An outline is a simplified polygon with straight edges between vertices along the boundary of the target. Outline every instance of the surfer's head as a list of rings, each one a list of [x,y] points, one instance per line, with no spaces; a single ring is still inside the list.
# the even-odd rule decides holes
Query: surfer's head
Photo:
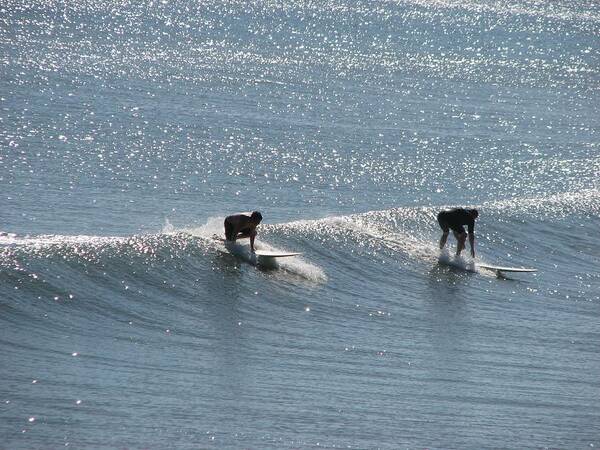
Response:
[[[262,220],[262,215],[261,213],[257,211],[253,211],[251,215],[251,219],[254,223],[258,225]]]
[[[474,220],[475,219],[477,218],[479,214],[477,209],[470,209],[469,212],[471,216],[472,216]]]

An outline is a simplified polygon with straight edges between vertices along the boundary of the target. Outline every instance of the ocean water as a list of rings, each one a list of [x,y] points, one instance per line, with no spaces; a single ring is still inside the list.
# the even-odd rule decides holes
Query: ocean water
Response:
[[[600,442],[600,3],[594,1],[538,0],[238,1],[5,1],[0,5],[0,291],[0,449],[103,448],[308,448],[397,449],[598,448]],[[486,263],[537,268],[539,272],[499,278],[487,271],[469,272],[439,263],[437,211],[454,205],[479,208],[476,230],[477,259]],[[258,247],[303,253],[272,268],[254,266],[211,239],[229,213],[261,210]]]

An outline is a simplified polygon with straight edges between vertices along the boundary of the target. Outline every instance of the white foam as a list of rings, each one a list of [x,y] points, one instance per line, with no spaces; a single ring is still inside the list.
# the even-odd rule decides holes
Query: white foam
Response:
[[[293,256],[295,257],[282,258],[276,259],[276,267],[282,268],[288,272],[293,273],[309,280],[316,282],[323,282],[327,281],[327,277],[324,271],[319,267],[307,261],[301,256]],[[262,241],[260,243],[256,243],[255,245],[257,249],[272,251],[272,252],[285,253],[289,250],[275,247],[266,242]]]
[[[473,272],[477,272],[477,269],[474,260],[460,256],[450,256],[448,252],[445,249],[440,252],[438,259],[440,263],[458,268],[465,271]]]
[[[171,234],[173,233],[175,229],[173,225],[171,223],[168,218],[165,218],[165,222],[161,231],[162,234]]]
[[[63,235],[41,235],[32,237],[28,235],[23,236],[19,236],[13,233],[11,233],[6,236],[0,237],[0,244],[11,246],[26,246],[36,248],[53,246],[78,245],[92,245],[109,244],[119,242],[125,242],[128,238],[116,237],[108,237],[81,235],[75,235],[71,236]]]
[[[429,262],[433,261],[437,256],[437,246],[428,240],[418,238],[416,233],[396,231],[390,233],[388,224],[394,220],[388,217],[384,217],[385,220],[381,221],[381,216],[388,216],[395,210],[388,210],[386,211],[378,211],[352,216],[342,218],[340,217],[327,219],[332,223],[336,225],[366,236],[376,241],[395,252],[402,252],[410,257],[415,258]]]

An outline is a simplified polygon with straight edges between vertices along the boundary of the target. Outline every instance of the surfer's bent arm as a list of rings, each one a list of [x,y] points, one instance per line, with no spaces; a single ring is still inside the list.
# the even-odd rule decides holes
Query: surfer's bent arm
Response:
[[[250,233],[250,243],[251,251],[254,252],[255,252],[254,243],[256,235],[257,235],[256,230],[252,230]]]

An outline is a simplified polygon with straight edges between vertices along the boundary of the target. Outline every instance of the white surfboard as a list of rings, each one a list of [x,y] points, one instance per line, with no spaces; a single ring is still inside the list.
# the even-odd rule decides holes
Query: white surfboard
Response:
[[[258,265],[266,267],[277,267],[277,258],[289,257],[301,255],[299,252],[286,252],[271,250],[258,249],[253,253],[248,246],[234,242],[227,241],[220,236],[214,235],[212,239],[224,243],[226,249],[232,254],[240,258],[253,265]]]
[[[447,254],[443,254],[439,256],[438,263],[446,265],[469,272],[479,272],[479,269],[489,270],[495,272],[498,276],[502,276],[505,273],[527,273],[536,272],[538,269],[530,268],[522,268],[503,266],[499,266],[483,263],[478,263],[471,260],[464,259],[461,257],[452,257]]]
[[[514,272],[527,273],[536,272],[538,269],[530,268],[522,268],[512,267],[498,266],[486,264],[481,264],[479,263],[475,265],[480,268],[493,271],[499,274],[503,272]]]
[[[283,252],[264,250],[257,250],[256,249],[255,254],[260,257],[270,258],[274,258],[289,257],[301,255],[303,253],[297,252]]]
[[[283,252],[263,250],[256,250],[254,254],[256,258],[256,263],[262,267],[269,268],[277,268],[278,266],[277,259],[282,258],[296,256],[300,255],[302,253],[294,252]]]

